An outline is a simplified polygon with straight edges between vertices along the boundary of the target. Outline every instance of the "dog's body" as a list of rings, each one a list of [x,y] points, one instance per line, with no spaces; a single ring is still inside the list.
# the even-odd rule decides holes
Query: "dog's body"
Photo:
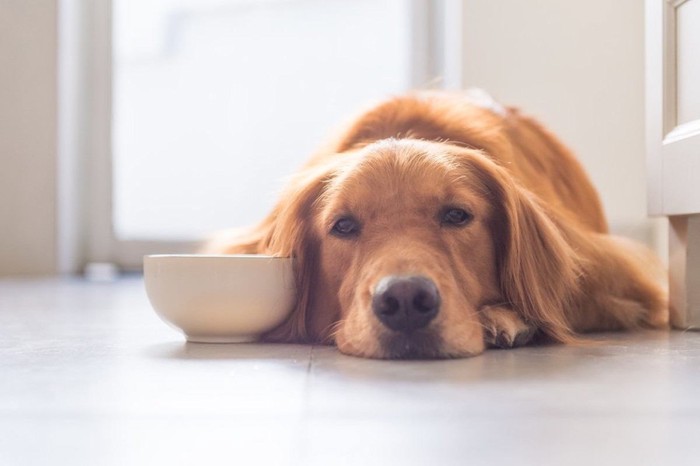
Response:
[[[270,254],[295,257],[299,302],[288,320],[265,337],[270,341],[335,342],[342,352],[371,358],[456,357],[478,354],[487,346],[510,347],[526,344],[536,333],[561,342],[573,341],[577,332],[667,326],[667,307],[664,293],[655,281],[652,263],[643,248],[609,235],[598,195],[577,160],[556,138],[531,119],[487,99],[435,92],[420,92],[388,100],[359,115],[309,161],[291,183],[272,213],[256,228],[210,243],[207,252]]]

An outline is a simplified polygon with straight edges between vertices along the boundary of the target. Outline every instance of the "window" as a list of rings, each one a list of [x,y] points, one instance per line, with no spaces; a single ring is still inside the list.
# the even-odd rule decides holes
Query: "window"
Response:
[[[140,266],[142,254],[158,252],[186,252],[203,236],[218,229],[252,224],[262,218],[272,205],[286,177],[296,171],[333,128],[368,103],[394,93],[455,79],[446,75],[459,53],[450,53],[447,41],[455,39],[445,26],[460,1],[431,2],[427,0],[122,0],[111,2],[102,0],[92,21],[105,24],[105,37],[94,37],[95,101],[90,113],[95,113],[93,151],[98,159],[89,170],[92,177],[92,260],[109,261],[128,267]]]

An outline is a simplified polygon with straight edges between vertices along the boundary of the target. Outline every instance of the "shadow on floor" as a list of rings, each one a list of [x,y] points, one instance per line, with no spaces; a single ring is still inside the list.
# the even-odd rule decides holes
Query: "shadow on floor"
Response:
[[[161,359],[188,360],[284,360],[309,359],[313,346],[307,345],[274,344],[270,343],[260,344],[254,343],[232,344],[175,342],[157,344],[149,347],[145,350],[145,354],[150,357]]]
[[[621,345],[629,345],[632,341],[606,339],[579,346],[549,345],[528,347],[511,350],[490,350],[476,357],[450,360],[372,360],[343,355],[335,347],[323,346],[276,344],[211,344],[178,342],[162,343],[148,347],[143,351],[150,358],[190,361],[250,361],[291,363],[299,369],[308,372],[311,377],[329,378],[350,383],[370,381],[381,383],[407,382],[416,384],[429,383],[441,383],[449,385],[495,382],[558,379],[575,376],[579,379],[588,372],[593,372],[608,360],[615,359],[626,351],[621,351]]]

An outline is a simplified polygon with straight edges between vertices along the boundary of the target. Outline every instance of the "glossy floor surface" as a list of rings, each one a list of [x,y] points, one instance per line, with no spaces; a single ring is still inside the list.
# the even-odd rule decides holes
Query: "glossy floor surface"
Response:
[[[0,465],[150,465],[231,464],[312,465],[526,465],[666,465],[700,464],[700,333],[663,332],[606,336],[607,340],[590,347],[549,346],[490,352],[472,359],[447,361],[374,361],[342,356],[334,348],[286,345],[222,345],[188,344],[153,314],[138,278],[110,284],[93,284],[77,281],[0,281]]]

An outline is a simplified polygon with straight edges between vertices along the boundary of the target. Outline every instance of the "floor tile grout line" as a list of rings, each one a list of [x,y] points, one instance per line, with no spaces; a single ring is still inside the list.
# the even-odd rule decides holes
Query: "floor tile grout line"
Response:
[[[307,369],[306,371],[307,377],[310,377],[312,369],[314,358],[315,345],[311,345],[310,347],[309,356],[309,360],[307,365]]]
[[[309,431],[309,425],[311,406],[310,398],[311,394],[312,374],[314,359],[315,345],[310,345],[302,398],[302,409],[297,432],[295,433],[297,440],[296,442],[297,448],[292,457],[289,464],[294,466],[299,465],[308,464],[308,460],[310,444]]]

